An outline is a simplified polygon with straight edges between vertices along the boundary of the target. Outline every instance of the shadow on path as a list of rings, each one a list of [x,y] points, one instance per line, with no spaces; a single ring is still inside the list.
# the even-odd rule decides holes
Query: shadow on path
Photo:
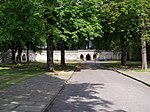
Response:
[[[18,84],[19,85],[13,86],[11,87],[6,89],[0,90],[0,112],[9,112],[13,111],[18,112],[41,112],[50,101],[55,95],[62,87],[65,81],[59,78],[46,75],[41,75],[43,76],[36,77],[25,81]]]
[[[105,88],[105,84],[103,83],[94,83],[82,82],[72,79],[74,80],[70,80],[70,82],[65,88],[58,96],[53,104],[49,107],[49,111],[48,112],[86,112],[128,112],[124,110],[119,108],[113,108],[117,106],[115,106],[114,102],[110,101],[100,94]],[[80,70],[85,69],[92,69],[90,70],[104,69],[100,64],[93,61],[87,61],[82,63],[81,63],[79,68],[75,70],[76,73],[83,72]]]
[[[51,106],[49,112],[83,112],[127,112],[127,111],[120,109],[116,110],[112,110],[112,105],[113,107],[114,103],[103,98],[98,94],[101,94],[97,91],[103,90],[105,85],[104,84],[100,84],[96,83],[95,84],[83,83],[74,82],[74,83],[69,84],[58,97],[54,103],[55,104]]]

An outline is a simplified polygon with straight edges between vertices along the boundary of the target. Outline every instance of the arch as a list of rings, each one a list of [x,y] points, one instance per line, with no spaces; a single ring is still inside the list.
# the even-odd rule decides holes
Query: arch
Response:
[[[94,61],[97,57],[96,53],[94,54],[93,55],[93,56]]]
[[[81,61],[82,60],[84,60],[84,57],[82,53],[80,56]]]
[[[24,53],[22,56],[22,61],[26,61],[26,55]]]
[[[86,55],[86,60],[91,60],[91,55],[89,54]]]

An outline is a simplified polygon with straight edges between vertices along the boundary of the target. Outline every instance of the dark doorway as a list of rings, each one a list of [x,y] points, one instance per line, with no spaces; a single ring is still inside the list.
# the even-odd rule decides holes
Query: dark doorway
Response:
[[[90,54],[87,54],[86,56],[86,60],[91,60],[91,58]]]
[[[97,55],[95,53],[93,56],[94,61],[97,57]]]
[[[84,60],[84,57],[82,53],[80,56],[81,61],[82,60]]]

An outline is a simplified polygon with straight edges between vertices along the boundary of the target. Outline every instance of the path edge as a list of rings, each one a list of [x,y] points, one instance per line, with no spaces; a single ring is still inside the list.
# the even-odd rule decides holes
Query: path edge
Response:
[[[148,84],[145,82],[139,79],[126,74],[118,70],[113,69],[109,69],[123,75],[124,76],[125,76],[132,79],[145,85],[149,87],[150,87],[150,84]]]
[[[61,88],[60,86],[60,88],[56,93],[50,100],[48,104],[45,106],[41,112],[48,112],[50,105],[52,105],[55,100],[57,97],[64,89],[68,83],[69,80],[73,77],[74,73],[74,71],[73,71],[68,79],[65,80],[62,86]]]

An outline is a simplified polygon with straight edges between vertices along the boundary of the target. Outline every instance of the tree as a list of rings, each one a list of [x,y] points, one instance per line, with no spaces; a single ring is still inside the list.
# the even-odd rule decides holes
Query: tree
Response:
[[[126,64],[127,54],[129,46],[133,46],[135,42],[135,41],[139,43],[139,38],[141,33],[140,29],[141,29],[141,17],[139,20],[140,14],[141,16],[141,11],[143,12],[144,10],[144,18],[147,19],[148,19],[149,15],[149,1],[143,0],[140,1],[136,0],[128,0],[124,1],[120,0],[119,1],[113,0],[109,1],[105,0],[100,5],[100,14],[99,18],[101,18],[101,23],[103,27],[104,36],[103,40],[107,40],[111,45],[109,45],[109,46],[113,45],[111,44],[112,42],[115,46],[119,46],[118,41],[120,44],[120,46],[122,53],[121,64],[124,65]],[[142,30],[142,32],[148,31],[148,28],[142,28],[147,30]],[[143,43],[142,45],[144,49],[146,47]],[[115,47],[109,47],[110,49],[113,48],[117,48]],[[141,10],[141,6],[145,8]],[[144,35],[147,34],[149,33],[144,33]],[[142,26],[144,26],[145,22]],[[146,53],[146,49],[144,52]],[[145,59],[143,59],[143,61],[147,59]],[[143,55],[144,56],[146,57],[146,55]],[[148,25],[147,23],[146,27]],[[145,41],[141,42],[144,43],[144,42]],[[143,62],[146,63],[148,62]],[[141,40],[143,40],[142,38]],[[139,45],[138,43],[137,45]],[[130,48],[131,50],[131,47]]]
[[[99,9],[98,8],[98,4],[95,4],[98,2],[88,1],[86,0],[81,2],[77,1],[71,0],[69,2],[65,0],[61,0],[57,2],[57,6],[55,8],[57,14],[56,18],[57,22],[55,26],[55,31],[54,33],[56,38],[55,39],[56,43],[59,42],[61,43],[61,65],[62,67],[65,66],[65,56],[64,49],[65,51],[65,46],[71,46],[71,44],[81,42],[79,41],[84,40],[82,43],[85,42],[85,43],[89,41],[94,39],[94,37],[100,37],[102,32],[101,31],[101,27],[99,23],[98,24],[98,19],[96,15],[96,13]]]
[[[47,47],[47,69],[48,71],[52,71],[54,70],[53,61],[53,30],[54,32],[53,28],[54,29],[53,27],[56,22],[55,15],[55,6],[56,0],[43,0],[41,4],[43,7],[42,7],[43,9],[42,14],[45,21],[46,31],[47,39],[46,37]]]
[[[108,42],[109,44],[109,46],[111,46],[110,44],[111,42],[115,43],[120,44],[120,47],[122,52],[121,65],[125,65],[126,61],[126,55],[127,39],[127,32],[128,32],[127,30],[128,26],[126,25],[130,25],[125,21],[128,19],[130,19],[126,17],[127,13],[125,9],[125,2],[123,1],[117,1],[113,0],[111,1],[106,1],[101,4],[100,7],[101,10],[99,11],[100,13],[100,18],[102,18],[101,24],[103,25],[104,36],[105,36],[103,40],[105,40],[104,43]],[[111,49],[111,47],[109,47],[105,44],[107,47]],[[117,47],[112,47],[115,48]]]
[[[136,32],[138,33],[139,36],[140,34],[141,44],[141,48],[142,64],[142,69],[146,70],[147,68],[147,60],[146,45],[146,41],[147,43],[150,39],[149,36],[150,38],[149,34],[150,20],[149,16],[150,18],[150,1],[144,0],[138,0],[130,1],[132,0],[127,0],[127,3],[131,5],[129,5],[130,7],[130,9],[134,10],[134,12],[138,18],[138,24],[135,25],[139,28],[138,29]]]
[[[1,21],[0,23],[2,27],[1,28],[0,36],[1,40],[2,43],[5,42],[8,49],[10,48],[12,52],[12,59],[15,64],[16,61],[15,56],[18,49],[18,58],[20,61],[22,50],[28,43],[30,40],[30,44],[37,44],[33,46],[37,46],[39,43],[40,42],[35,43],[34,41],[36,40],[41,40],[41,33],[43,30],[43,22],[42,22],[40,17],[38,14],[38,9],[35,3],[31,0],[22,1],[18,0],[12,1],[6,0],[2,2],[1,7]],[[38,36],[38,39],[37,38]]]
[[[148,31],[150,27],[150,1],[145,0],[141,0],[140,3],[140,14],[141,28],[141,45],[142,49],[141,47],[142,62],[142,69],[146,70],[147,68],[147,60],[146,45],[146,39],[150,40],[149,39]]]

